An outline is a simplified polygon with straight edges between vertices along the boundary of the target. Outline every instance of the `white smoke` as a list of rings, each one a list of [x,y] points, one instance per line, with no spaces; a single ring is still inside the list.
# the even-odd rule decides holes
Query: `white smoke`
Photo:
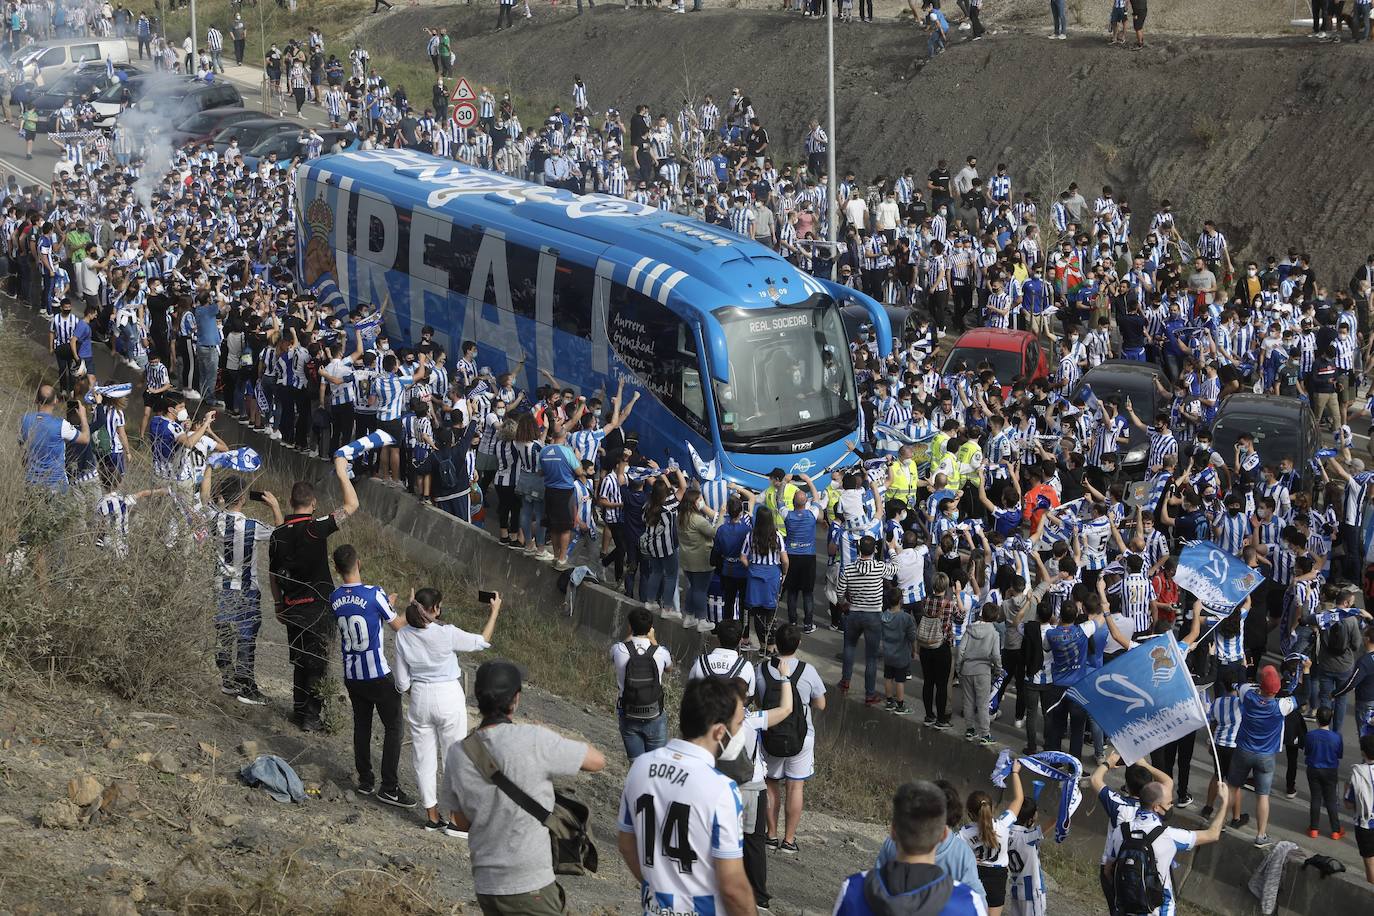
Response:
[[[121,130],[125,131],[133,149],[143,160],[139,177],[133,187],[135,198],[151,212],[153,194],[171,168],[177,149],[173,142],[172,133],[179,118],[174,116],[172,100],[189,83],[186,77],[168,73],[154,73],[144,77],[139,98],[133,106],[120,113],[117,120]]]

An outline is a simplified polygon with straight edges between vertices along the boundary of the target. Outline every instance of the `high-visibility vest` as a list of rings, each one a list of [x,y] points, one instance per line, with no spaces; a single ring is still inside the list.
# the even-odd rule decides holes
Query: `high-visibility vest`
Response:
[[[960,478],[960,486],[966,483],[978,484],[982,477],[982,456],[981,449],[977,442],[970,440],[962,445],[956,454],[956,472]]]

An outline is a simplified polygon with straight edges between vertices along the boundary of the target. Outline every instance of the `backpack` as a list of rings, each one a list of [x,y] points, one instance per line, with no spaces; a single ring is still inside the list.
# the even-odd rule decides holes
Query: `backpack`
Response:
[[[1345,618],[1339,618],[1334,625],[1324,632],[1323,637],[1325,652],[1332,656],[1340,656],[1347,652],[1350,648],[1349,634],[1345,625]]]
[[[922,648],[938,648],[945,644],[945,630],[943,620],[939,615],[923,614],[918,623],[917,632],[917,645]]]
[[[785,679],[773,677],[767,664],[760,666],[760,672],[766,684],[762,699],[762,708],[766,710],[781,706],[782,689],[790,682],[794,705],[793,711],[782,721],[764,731],[762,738],[763,749],[773,758],[791,758],[802,751],[808,730],[805,713],[797,686],[806,663],[798,660],[795,670]]]
[[[1165,832],[1166,828],[1163,824],[1146,833],[1132,831],[1130,822],[1120,824],[1122,840],[1113,868],[1112,885],[1114,908],[1118,916],[1148,916],[1161,907],[1164,901],[1164,886],[1153,847],[1153,842]]]
[[[438,459],[437,468],[439,483],[446,492],[456,492],[460,490],[462,481],[454,461],[450,454]]]
[[[746,747],[744,751],[733,760],[718,760],[715,767],[718,771],[735,781],[737,785],[743,785],[753,780],[755,770],[753,752],[751,748]],[[746,664],[744,657],[738,657],[730,669],[725,674],[718,674],[711,669],[705,654],[699,658],[698,665],[705,676],[728,681],[735,679]]]
[[[663,713],[663,689],[653,646],[646,650],[640,650],[632,640],[626,640],[624,645],[628,653],[620,699],[621,712],[627,719],[644,720],[655,719]]]
[[[113,452],[113,441],[105,421],[105,409],[102,405],[96,412],[94,427],[94,431],[91,436],[91,444],[94,455],[97,459],[102,461],[110,456]]]

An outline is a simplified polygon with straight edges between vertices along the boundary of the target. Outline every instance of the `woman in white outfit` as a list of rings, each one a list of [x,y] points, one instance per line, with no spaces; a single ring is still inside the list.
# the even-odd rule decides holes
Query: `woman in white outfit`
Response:
[[[448,835],[463,837],[467,835],[439,815],[437,800],[437,766],[450,746],[467,735],[467,713],[457,653],[488,649],[501,606],[499,593],[491,600],[489,616],[481,633],[475,634],[437,621],[441,614],[442,594],[436,589],[426,587],[414,593],[406,609],[407,625],[396,633],[395,678],[398,691],[411,694],[406,715],[413,749],[413,759],[421,805],[427,810],[426,830],[444,830]]]

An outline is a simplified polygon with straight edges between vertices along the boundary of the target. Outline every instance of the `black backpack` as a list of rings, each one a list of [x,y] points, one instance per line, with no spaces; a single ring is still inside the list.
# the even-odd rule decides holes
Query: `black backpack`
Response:
[[[788,683],[793,693],[794,709],[785,719],[764,731],[762,739],[763,748],[771,757],[778,758],[794,757],[802,751],[808,729],[804,709],[797,686],[806,663],[797,660],[796,668],[786,679],[774,678],[767,664],[761,666],[760,671],[765,683],[761,707],[766,710],[777,708],[781,703],[782,690]]]
[[[663,691],[659,669],[655,657],[655,646],[641,651],[630,639],[623,643],[629,655],[624,672],[623,687],[620,699],[621,711],[626,718],[637,720],[653,720],[663,712]]]
[[[438,459],[438,475],[440,486],[445,492],[452,493],[462,490],[461,479],[456,464],[451,455],[446,455]]]
[[[752,781],[755,769],[753,749],[746,746],[743,752],[733,760],[718,760],[715,767],[718,771],[735,781],[738,786]],[[697,662],[704,676],[730,681],[738,677],[747,662],[742,656],[737,658],[732,666],[726,673],[719,674],[710,668],[707,655],[702,655]]]
[[[1325,631],[1323,635],[1324,647],[1326,653],[1332,656],[1341,656],[1349,650],[1349,634],[1344,624],[1346,618],[1339,618],[1332,627]]]
[[[1117,916],[1148,916],[1161,907],[1164,901],[1164,883],[1159,871],[1153,847],[1154,841],[1165,832],[1166,828],[1163,824],[1148,832],[1132,831],[1131,822],[1120,824],[1122,840],[1113,868],[1112,883],[1114,906]]]

